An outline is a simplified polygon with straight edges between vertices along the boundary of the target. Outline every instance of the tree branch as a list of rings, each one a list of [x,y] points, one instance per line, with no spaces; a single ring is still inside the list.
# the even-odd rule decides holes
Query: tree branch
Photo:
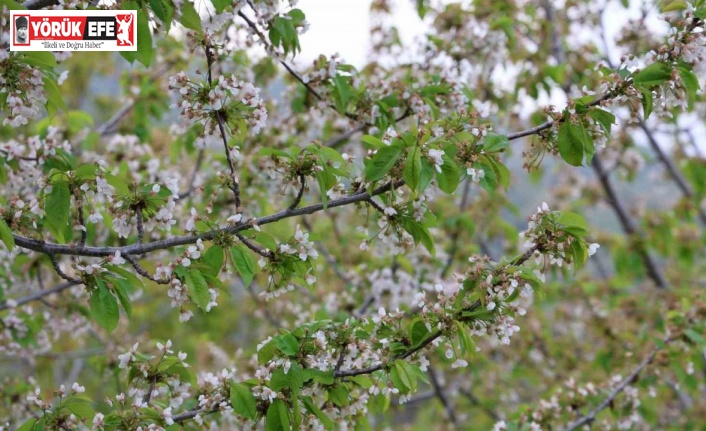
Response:
[[[639,240],[636,251],[639,253],[649,277],[650,277],[659,289],[667,289],[667,284],[663,275],[642,241],[642,236],[621,200],[619,199],[607,172],[604,169],[600,156],[597,154],[593,157],[592,166],[599,180],[606,195],[608,204],[612,207],[618,219],[625,234],[633,239]]]
[[[79,284],[79,283],[70,282],[66,282],[57,285],[47,290],[42,290],[38,292],[13,300],[17,307],[33,301],[42,299],[46,296],[63,291]],[[8,304],[9,299],[4,301],[0,302],[0,311],[11,308]]]
[[[324,203],[318,203],[290,211],[284,210],[261,218],[249,220],[230,227],[195,235],[183,236],[140,244],[115,247],[111,246],[101,247],[81,247],[50,243],[13,234],[16,245],[26,249],[47,254],[67,254],[79,256],[98,257],[113,255],[119,251],[123,255],[137,255],[178,246],[196,243],[198,239],[206,241],[211,240],[221,234],[234,234],[251,228],[251,222],[262,226],[296,216],[315,213],[324,210]],[[334,208],[348,205],[368,200],[372,196],[377,196],[392,189],[393,183],[389,183],[374,190],[372,195],[362,192],[329,201],[326,208]],[[405,185],[403,180],[394,183],[395,188]]]
[[[585,425],[589,425],[595,421],[597,414],[612,404],[616,397],[631,384],[636,381],[639,375],[654,359],[656,355],[662,348],[656,348],[638,365],[628,377],[621,381],[599,405],[588,413],[577,420],[569,424],[563,431],[574,431]],[[672,340],[666,339],[665,344]]]
[[[435,395],[439,400],[442,404],[450,420],[454,427],[458,427],[458,419],[454,410],[448,398],[444,392],[444,388],[440,384],[435,371],[430,365],[428,368],[428,374],[433,387],[435,392]]]
[[[294,200],[289,206],[287,209],[291,211],[295,209],[300,203],[304,193],[306,186],[306,178],[303,174],[299,174],[299,178],[301,185],[297,195]]]

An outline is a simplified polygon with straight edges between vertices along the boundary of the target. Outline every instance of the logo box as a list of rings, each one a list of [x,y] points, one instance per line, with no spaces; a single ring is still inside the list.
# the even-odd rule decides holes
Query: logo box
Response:
[[[10,14],[10,24],[11,30],[10,51],[137,51],[137,13],[133,10],[106,11],[90,10],[64,10],[46,11],[12,10]]]

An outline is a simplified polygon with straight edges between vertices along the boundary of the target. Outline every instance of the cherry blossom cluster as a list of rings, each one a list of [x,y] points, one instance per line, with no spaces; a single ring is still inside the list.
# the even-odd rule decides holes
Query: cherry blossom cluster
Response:
[[[18,127],[28,124],[30,120],[38,118],[43,111],[46,98],[44,87],[43,75],[39,68],[30,66],[22,62],[17,55],[11,55],[3,49],[0,52],[0,108],[7,114],[2,123],[11,127]]]
[[[543,263],[547,257],[550,264],[562,267],[565,263],[568,268],[572,268],[574,264],[571,249],[573,241],[583,241],[575,235],[563,230],[567,228],[558,212],[551,212],[547,204],[543,203],[537,210],[537,212],[528,219],[528,229],[520,233],[520,237],[524,241],[523,246],[528,249],[533,250],[533,256],[537,263]],[[592,257],[601,245],[595,243],[585,244],[587,255]],[[578,229],[585,232],[584,228],[579,225]],[[570,225],[574,231],[576,226]]]
[[[228,77],[220,76],[216,78],[212,84],[206,81],[196,82],[191,80],[183,71],[169,78],[169,88],[177,93],[180,100],[174,107],[180,110],[180,118],[188,124],[201,124],[203,128],[196,145],[202,147],[221,142],[223,138],[220,131],[221,124],[232,133],[242,133],[246,131],[246,125],[255,135],[265,126],[267,118],[267,110],[259,95],[260,90],[251,83],[238,80],[234,75]]]

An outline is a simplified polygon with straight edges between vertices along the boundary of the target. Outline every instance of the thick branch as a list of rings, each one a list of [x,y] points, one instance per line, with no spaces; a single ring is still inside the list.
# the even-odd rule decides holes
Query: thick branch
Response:
[[[614,211],[624,232],[630,239],[638,239],[637,250],[646,269],[649,277],[651,278],[658,288],[664,289],[668,286],[663,275],[642,241],[642,236],[621,200],[619,199],[607,172],[602,164],[600,156],[596,154],[593,159],[592,166],[597,176],[607,197],[607,201]]]
[[[656,140],[651,130],[646,125],[642,119],[640,119],[638,124],[645,134],[648,140],[650,146],[664,166],[670,176],[684,196],[695,205],[698,216],[702,223],[706,226],[706,213],[699,203],[694,201],[694,192],[672,160],[662,149]]]
[[[293,210],[284,210],[264,217],[243,222],[231,227],[195,235],[183,236],[140,244],[118,247],[82,247],[50,243],[17,235],[13,235],[16,245],[23,248],[47,254],[67,254],[79,256],[98,257],[113,255],[119,251],[123,256],[141,254],[174,247],[196,243],[198,239],[206,241],[211,240],[221,234],[234,234],[251,228],[251,222],[261,225],[273,223],[289,218],[307,214],[312,214],[324,210],[324,203],[319,203]],[[372,195],[365,192],[358,193],[327,202],[327,208],[335,208],[369,200],[371,196],[376,196],[391,190],[393,184],[389,183],[374,190]],[[394,188],[403,186],[405,181],[399,181],[394,184]]]

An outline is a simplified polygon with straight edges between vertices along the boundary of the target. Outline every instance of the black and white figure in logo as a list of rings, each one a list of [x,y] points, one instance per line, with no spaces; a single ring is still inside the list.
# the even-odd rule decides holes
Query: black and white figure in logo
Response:
[[[28,21],[27,17],[23,16],[15,17],[15,44],[29,44],[28,37]]]
[[[118,27],[118,32],[117,37],[121,45],[127,45],[132,46],[132,43],[130,39],[129,34],[130,27],[132,20],[132,15],[127,15],[125,19],[121,20],[120,18],[116,18],[117,23]]]

